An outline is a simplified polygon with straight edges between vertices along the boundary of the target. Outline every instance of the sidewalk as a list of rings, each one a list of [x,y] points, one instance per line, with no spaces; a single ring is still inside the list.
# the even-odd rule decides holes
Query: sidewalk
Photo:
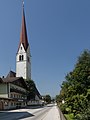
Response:
[[[45,118],[43,119],[46,120],[61,120],[60,117],[59,111],[57,106],[54,106],[47,114]]]

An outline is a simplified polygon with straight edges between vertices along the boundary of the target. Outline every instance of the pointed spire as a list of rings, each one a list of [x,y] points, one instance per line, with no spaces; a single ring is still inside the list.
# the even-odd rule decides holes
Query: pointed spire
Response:
[[[22,0],[22,3],[24,9],[24,0]]]
[[[28,43],[27,32],[25,19],[24,6],[24,1],[22,1],[23,5],[23,9],[22,12],[23,10],[22,17],[22,21],[21,30],[20,37],[20,41],[19,48],[21,44],[22,43],[26,52],[27,49],[29,44]]]

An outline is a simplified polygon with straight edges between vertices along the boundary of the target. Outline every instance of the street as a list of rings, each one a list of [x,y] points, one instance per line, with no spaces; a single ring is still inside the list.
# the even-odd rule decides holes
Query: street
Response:
[[[58,109],[56,105],[55,104],[51,104],[43,107],[32,108],[28,108],[30,107],[24,109],[20,109],[7,111],[1,111],[0,114],[0,120],[60,120],[60,117]]]

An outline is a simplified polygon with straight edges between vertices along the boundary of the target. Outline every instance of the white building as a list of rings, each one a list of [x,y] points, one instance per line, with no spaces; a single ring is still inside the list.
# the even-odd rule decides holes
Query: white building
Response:
[[[10,71],[6,78],[0,78],[0,110],[11,109],[17,108],[20,107],[25,107],[27,104],[27,87],[26,83],[22,77],[15,77],[15,73],[12,71]]]

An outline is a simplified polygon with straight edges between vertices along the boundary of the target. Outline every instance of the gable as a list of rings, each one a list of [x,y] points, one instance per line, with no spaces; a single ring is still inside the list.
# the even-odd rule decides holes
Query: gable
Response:
[[[23,88],[27,89],[27,86],[23,78],[21,76],[18,80],[11,82],[14,84]]]
[[[27,86],[23,78],[21,77],[8,77],[6,78],[2,78],[2,83],[11,83],[21,87],[27,89]]]
[[[18,53],[21,54],[26,52],[22,43],[21,43],[18,50]]]
[[[10,71],[7,76],[7,78],[14,77],[16,77],[16,73],[12,71]]]

